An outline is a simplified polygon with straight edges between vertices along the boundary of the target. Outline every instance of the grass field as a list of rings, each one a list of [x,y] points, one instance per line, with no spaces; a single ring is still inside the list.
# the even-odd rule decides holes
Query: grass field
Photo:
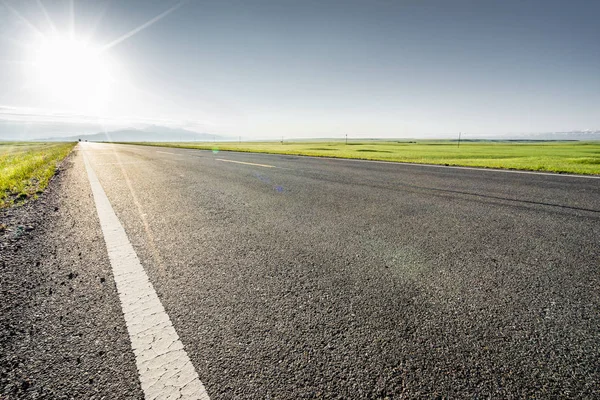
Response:
[[[0,209],[25,200],[43,191],[56,170],[57,164],[65,158],[74,147],[75,143],[39,143],[17,142],[0,142]]]
[[[454,141],[378,141],[374,140],[347,143],[318,141],[281,142],[206,143],[136,143],[139,144],[172,147],[204,149],[219,151],[236,151],[334,157],[389,161],[477,167],[542,171],[581,174],[600,174],[600,141],[592,142],[462,142],[459,148]]]

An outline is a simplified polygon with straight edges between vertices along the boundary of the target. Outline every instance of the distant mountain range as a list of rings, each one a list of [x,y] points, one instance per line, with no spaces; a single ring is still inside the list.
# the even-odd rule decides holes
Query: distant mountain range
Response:
[[[97,133],[63,137],[56,137],[41,139],[45,141],[71,141],[86,140],[92,142],[179,142],[202,141],[219,141],[228,140],[229,138],[218,135],[203,133],[199,133],[183,129],[177,129],[159,126],[151,126],[143,129],[128,129]]]

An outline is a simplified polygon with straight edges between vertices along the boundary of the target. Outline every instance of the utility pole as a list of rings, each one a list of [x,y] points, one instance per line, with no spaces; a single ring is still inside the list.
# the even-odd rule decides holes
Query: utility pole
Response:
[[[283,146],[284,140],[283,135],[281,139],[281,143]]]
[[[348,134],[346,134],[345,137],[345,143],[347,146],[348,142]]]
[[[457,145],[458,149],[460,146],[461,136],[461,132],[459,132],[458,141],[458,147]]]

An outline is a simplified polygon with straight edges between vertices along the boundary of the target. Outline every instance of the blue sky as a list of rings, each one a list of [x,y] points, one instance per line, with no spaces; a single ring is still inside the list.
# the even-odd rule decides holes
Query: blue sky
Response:
[[[219,1],[126,1],[8,0],[0,6],[0,138],[47,136],[153,124],[246,138],[309,137],[446,137],[461,131],[474,136],[593,129],[600,129],[600,2],[592,1]],[[69,37],[97,49],[118,42],[101,53],[102,63],[110,66],[111,83],[102,84],[103,96],[77,90],[97,80],[95,70],[83,75],[74,84],[67,75],[54,79],[51,71],[38,76],[45,63],[30,67],[41,36],[53,34],[52,23],[61,38]],[[131,31],[167,11],[165,16],[130,36]]]

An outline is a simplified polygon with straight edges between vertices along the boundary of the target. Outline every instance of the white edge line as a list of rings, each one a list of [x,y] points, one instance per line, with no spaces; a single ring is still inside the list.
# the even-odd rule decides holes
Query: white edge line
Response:
[[[142,389],[147,400],[161,398],[174,398],[184,400],[210,400],[205,388],[201,381],[180,340],[129,240],[123,227],[115,213],[84,151],[82,154],[104,238],[132,348],[134,353]]]
[[[476,167],[441,165],[437,164],[415,163],[396,161],[374,160],[369,160],[352,158],[317,156],[312,156],[296,154],[265,153],[259,152],[246,152],[230,150],[222,150],[228,153],[233,153],[245,155],[250,154],[254,154],[271,156],[300,157],[324,160],[347,161],[356,162],[379,163],[403,166],[404,165],[408,166],[425,167],[441,168],[478,171],[522,174],[545,176],[591,179],[600,179],[600,175],[581,175],[562,173],[541,172],[522,170],[502,169],[494,168]],[[210,152],[211,150],[188,148],[177,148],[177,150],[185,150],[205,152]],[[283,168],[285,167],[269,166],[276,168]],[[152,146],[144,146],[147,147],[154,147]]]
[[[433,164],[400,162],[377,160],[369,160],[345,158],[306,156],[301,157],[320,158],[334,160],[354,161],[391,164],[400,165],[404,165],[426,167],[457,169],[479,171],[524,174],[535,175],[568,177],[594,179],[600,179],[600,176],[592,175],[580,175],[559,173],[541,172],[522,170],[503,169],[479,167],[456,166]]]
[[[402,166],[405,165],[409,166],[426,167],[443,168],[478,171],[510,173],[549,176],[581,178],[592,179],[600,179],[600,176],[592,175],[581,175],[557,173],[541,172],[522,170],[502,169],[494,168],[442,165],[436,164],[414,163],[397,161],[371,160],[337,157],[324,157],[295,154],[264,153],[260,152],[244,152],[227,150],[228,153],[247,154],[255,154],[273,156],[300,157],[324,160],[347,161],[373,163],[379,163]],[[208,151],[210,150],[198,149],[190,149],[189,150],[204,151]],[[277,168],[285,168],[283,167],[279,167],[271,166]]]
[[[256,154],[273,156],[300,157],[325,160],[346,161],[372,163],[379,163],[402,166],[404,165],[411,166],[424,167],[443,168],[478,171],[510,173],[563,177],[583,178],[590,179],[600,179],[600,176],[592,175],[582,175],[555,173],[520,170],[502,169],[494,168],[442,165],[436,164],[414,163],[397,161],[371,160],[337,157],[324,157],[303,155],[289,154],[250,152],[228,151],[240,154]],[[197,151],[202,149],[193,149]]]

